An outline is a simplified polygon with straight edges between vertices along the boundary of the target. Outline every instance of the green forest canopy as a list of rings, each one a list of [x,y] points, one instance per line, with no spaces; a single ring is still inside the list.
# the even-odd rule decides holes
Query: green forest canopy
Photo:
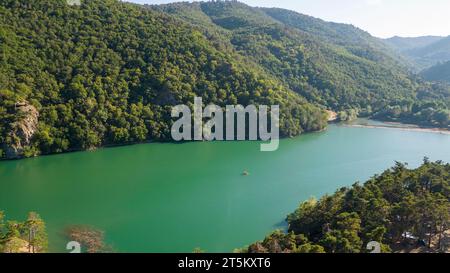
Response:
[[[342,188],[332,195],[327,195],[318,200],[312,199],[302,203],[297,210],[287,217],[289,232],[276,231],[265,238],[264,241],[258,242],[243,250],[254,253],[271,252],[326,253],[358,253],[371,251],[366,248],[368,243],[373,241],[381,243],[381,252],[399,251],[407,249],[407,241],[415,238],[412,243],[413,249],[420,240],[427,247],[431,247],[426,251],[445,251],[443,242],[444,236],[449,237],[450,219],[450,165],[442,162],[431,162],[425,159],[423,165],[416,169],[408,169],[405,164],[398,163],[392,168],[372,178],[363,185],[357,183],[348,188]]]
[[[370,35],[350,26],[338,24],[330,25],[317,19],[305,18],[294,12],[253,8],[238,2],[214,2],[188,3],[146,7],[114,0],[81,1],[81,6],[68,6],[65,0],[49,1],[4,0],[0,4],[0,142],[0,157],[6,155],[2,150],[18,143],[20,136],[11,132],[26,118],[16,107],[18,103],[32,104],[39,113],[39,125],[30,142],[24,149],[24,156],[90,149],[101,146],[137,142],[170,140],[170,107],[181,103],[191,105],[195,96],[201,96],[205,104],[214,103],[219,105],[250,104],[281,105],[280,133],[286,137],[326,128],[326,109],[368,116],[376,116],[381,119],[412,122],[428,126],[449,127],[449,88],[426,83],[409,74],[398,59],[388,52]],[[338,39],[342,33],[355,39]],[[306,22],[302,25],[293,24],[301,20]]]

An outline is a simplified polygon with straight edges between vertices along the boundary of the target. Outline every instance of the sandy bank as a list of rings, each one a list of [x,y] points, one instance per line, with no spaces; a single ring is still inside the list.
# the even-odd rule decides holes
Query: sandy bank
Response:
[[[441,134],[450,135],[450,130],[448,130],[441,128],[430,128],[412,127],[408,127],[399,125],[391,124],[393,123],[386,125],[374,125],[354,124],[343,124],[343,126],[349,127],[368,128],[372,128],[391,129],[407,131],[425,132],[430,133],[437,133]]]

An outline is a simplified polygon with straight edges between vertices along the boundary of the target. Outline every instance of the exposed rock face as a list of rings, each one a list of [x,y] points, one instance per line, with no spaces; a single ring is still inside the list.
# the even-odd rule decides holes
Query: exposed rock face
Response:
[[[251,253],[268,253],[268,250],[259,242],[253,244],[248,248],[248,252]]]
[[[328,122],[333,122],[337,120],[338,119],[337,115],[338,116],[336,112],[328,110],[326,110],[326,111],[328,115]]]
[[[23,157],[24,153],[24,147],[31,145],[31,140],[38,128],[38,123],[39,113],[35,107],[25,102],[16,104],[16,115],[18,115],[18,121],[14,122],[11,126],[11,131],[8,135],[13,139],[12,143],[6,144],[4,148],[6,158],[10,159],[14,159]]]

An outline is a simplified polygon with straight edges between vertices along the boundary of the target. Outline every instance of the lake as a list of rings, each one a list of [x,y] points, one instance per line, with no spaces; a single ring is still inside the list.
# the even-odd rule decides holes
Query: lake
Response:
[[[0,210],[4,210],[9,219],[23,220],[29,211],[37,211],[46,222],[50,243],[50,251],[64,252],[67,241],[63,235],[64,228],[75,224],[90,225],[105,231],[107,241],[117,252],[189,252],[198,247],[208,252],[229,252],[261,239],[272,230],[286,227],[284,220],[287,214],[295,210],[299,203],[311,197],[318,197],[359,181],[363,181],[393,165],[395,161],[408,162],[410,167],[418,167],[425,155],[432,160],[450,161],[450,135],[393,129],[359,128],[336,125],[330,125],[327,131],[309,134],[292,139],[281,140],[279,151],[264,153],[259,151],[259,142],[202,142],[179,144],[146,144],[102,149],[92,152],[84,152],[47,156],[25,160],[0,162]],[[241,175],[248,170],[249,176]]]

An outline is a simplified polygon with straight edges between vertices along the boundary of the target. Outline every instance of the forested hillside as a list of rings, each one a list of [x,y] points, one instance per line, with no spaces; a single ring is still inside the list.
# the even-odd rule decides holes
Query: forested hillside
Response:
[[[3,0],[0,7],[0,157],[12,158],[95,148],[100,146],[149,141],[170,141],[170,107],[179,103],[192,104],[194,96],[201,96],[205,104],[279,104],[281,109],[280,130],[282,136],[293,136],[310,131],[320,130],[326,127],[325,109],[341,111],[339,117],[376,116],[389,120],[407,121],[428,126],[448,127],[449,88],[423,82],[408,73],[400,60],[369,34],[352,26],[329,23],[285,10],[253,8],[238,2],[206,2],[184,3],[146,7],[114,0],[81,1],[81,6],[67,4],[67,0]]]
[[[437,81],[450,83],[450,61],[442,63],[440,63],[432,67],[421,72],[421,74],[426,80],[431,81]]]
[[[360,29],[352,25],[339,23],[327,22],[320,19],[288,10],[276,8],[264,8],[263,11],[271,17],[287,26],[295,28],[305,32],[334,45],[343,47],[352,54],[361,57],[381,63],[386,63],[392,68],[403,68],[407,64],[405,59],[399,57],[392,49],[379,39],[372,36],[367,32]]]
[[[346,38],[341,36],[340,32],[333,29],[339,27],[331,27],[319,21],[313,20],[303,23],[311,28],[302,28],[299,14],[284,10],[279,10],[252,8],[242,3],[231,1],[227,2],[219,1],[218,2],[180,3],[152,7],[178,16],[209,32],[213,29],[223,39],[228,39],[233,47],[242,55],[255,61],[269,73],[282,80],[293,90],[305,97],[310,101],[323,105],[335,110],[356,109],[365,109],[369,107],[381,108],[385,102],[403,98],[413,98],[417,86],[399,66],[394,65],[395,61],[374,47],[368,46],[369,40],[363,32],[355,29],[343,27],[341,32],[348,32],[348,36],[355,37],[355,32],[362,37],[353,39],[353,47],[350,41],[343,46],[337,45],[345,43]],[[282,17],[290,24],[284,24],[278,20]]]
[[[253,253],[262,253],[266,252],[277,253],[283,252],[312,253],[322,252],[333,253],[356,253],[369,251],[366,247],[369,242],[375,241],[381,244],[381,252],[402,251],[443,252],[450,251],[443,241],[450,239],[449,227],[450,221],[450,165],[439,162],[433,163],[426,159],[421,167],[412,170],[407,168],[404,164],[398,163],[392,168],[372,178],[363,185],[355,184],[349,188],[342,188],[332,195],[325,196],[319,200],[312,199],[302,203],[296,211],[288,216],[289,232],[276,231],[262,241],[251,245],[246,251]]]
[[[422,125],[448,128],[450,117],[448,109],[450,105],[450,90],[448,86],[428,84],[410,73],[407,67],[409,63],[378,39],[359,29],[350,25],[331,23],[292,11],[282,9],[254,8],[235,1],[217,1],[211,2],[179,3],[153,6],[149,8],[172,14],[210,35],[211,40],[220,40],[224,47],[232,47],[241,55],[256,62],[266,71],[282,81],[293,90],[310,101],[341,113],[338,116],[345,120],[359,115],[379,118],[390,121],[403,121]]]
[[[247,60],[243,60],[231,50],[219,48],[202,33],[177,19],[170,16],[134,5],[111,0],[82,1],[82,6],[68,6],[65,0],[50,1],[6,0],[0,3],[0,144],[0,154],[9,158],[93,148],[104,145],[119,144],[152,140],[168,140],[170,136],[170,106],[182,103],[192,104],[194,96],[201,96],[205,103],[228,104],[280,104],[281,112],[280,130],[283,136],[297,135],[305,131],[319,130],[327,126],[324,111],[310,104],[278,80]]]

